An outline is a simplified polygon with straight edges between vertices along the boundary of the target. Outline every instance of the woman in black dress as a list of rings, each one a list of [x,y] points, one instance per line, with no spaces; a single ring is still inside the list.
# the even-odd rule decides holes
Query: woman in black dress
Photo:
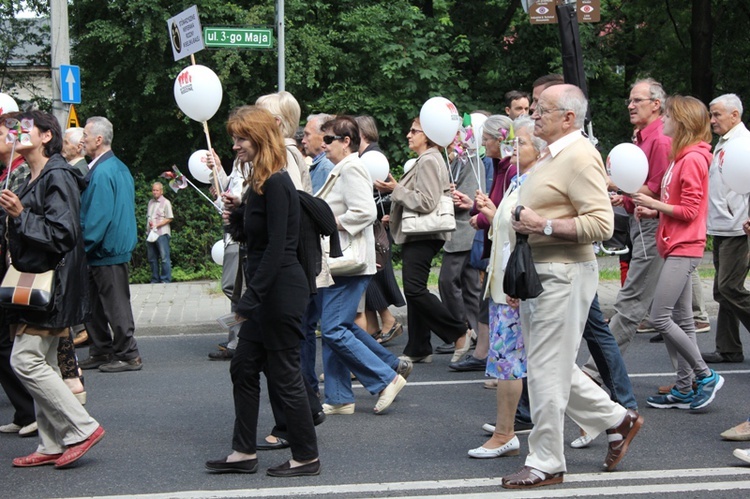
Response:
[[[269,384],[277,391],[288,425],[288,437],[293,459],[266,471],[270,476],[297,476],[316,475],[320,473],[316,437],[308,400],[300,370],[301,319],[308,301],[309,291],[305,274],[297,258],[300,208],[298,194],[284,167],[286,160],[284,142],[274,118],[268,111],[255,106],[243,106],[232,113],[226,126],[239,160],[253,164],[244,204],[234,211],[234,198],[226,197],[225,202],[226,217],[230,219],[230,225],[240,225],[244,232],[243,240],[247,247],[247,259],[244,270],[247,288],[236,308],[237,315],[245,319],[239,334],[239,342],[230,366],[236,415],[231,454],[224,458],[206,462],[206,468],[213,472],[255,473],[258,468],[256,441],[260,386],[260,371],[264,372]]]

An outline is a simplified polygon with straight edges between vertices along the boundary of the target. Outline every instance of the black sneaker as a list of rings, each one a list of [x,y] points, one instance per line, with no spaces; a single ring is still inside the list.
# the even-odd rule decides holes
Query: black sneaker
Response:
[[[527,422],[516,421],[514,423],[514,434],[526,434],[530,433],[534,426],[533,423]]]
[[[479,359],[468,353],[462,360],[449,364],[449,369],[460,372],[477,371],[485,371],[487,363],[487,359]]]
[[[101,355],[96,355],[90,356],[83,360],[78,363],[80,369],[86,370],[91,369],[95,369],[110,362],[111,359],[109,355],[105,354]]]
[[[140,357],[136,357],[128,360],[114,360],[108,363],[103,364],[98,368],[102,372],[113,373],[131,371],[137,371],[142,370],[143,364]]]
[[[232,360],[235,350],[227,348],[219,351],[209,353],[208,356],[210,360]]]

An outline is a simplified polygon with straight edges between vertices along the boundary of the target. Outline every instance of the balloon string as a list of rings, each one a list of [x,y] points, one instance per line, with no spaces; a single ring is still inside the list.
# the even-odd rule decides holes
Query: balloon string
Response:
[[[450,178],[450,182],[455,186],[456,182],[451,168],[450,167],[450,161],[448,157],[447,149],[444,149],[444,152],[446,161],[446,165],[447,165]]]
[[[483,165],[483,163],[481,160],[480,151],[478,147],[476,150],[476,156],[478,164],[479,165]],[[485,192],[485,188],[480,179],[478,182],[479,184],[479,188],[483,193]],[[481,178],[485,177],[481,174]],[[478,169],[480,168],[478,165]]]
[[[207,142],[209,151],[209,155],[212,159],[211,163],[212,165],[211,167],[213,175],[213,182],[217,197],[217,201],[221,198],[222,192],[219,182],[219,176],[217,173],[217,168],[220,167],[214,163],[213,158],[213,150],[210,136],[207,121],[203,121],[204,132],[206,137]]]
[[[642,231],[640,218],[636,220],[638,221],[639,232],[640,236],[643,247],[644,255],[646,255],[646,250],[645,243],[643,239],[643,236]]]

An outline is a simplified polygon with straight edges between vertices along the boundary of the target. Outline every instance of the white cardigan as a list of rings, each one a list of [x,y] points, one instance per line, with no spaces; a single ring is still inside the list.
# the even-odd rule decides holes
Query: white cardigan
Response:
[[[349,237],[353,237],[363,231],[367,250],[366,259],[368,267],[358,275],[372,275],[377,272],[373,224],[377,217],[377,210],[372,193],[373,183],[368,172],[357,153],[353,153],[347,156],[334,166],[321,189],[316,193],[316,197],[323,199],[328,203],[340,227],[347,233]]]
[[[519,187],[510,192],[506,192],[496,211],[488,236],[492,243],[490,256],[487,270],[485,298],[490,297],[495,304],[506,304],[506,295],[503,288],[504,271],[516,240],[515,233],[511,224],[512,211],[518,203]]]

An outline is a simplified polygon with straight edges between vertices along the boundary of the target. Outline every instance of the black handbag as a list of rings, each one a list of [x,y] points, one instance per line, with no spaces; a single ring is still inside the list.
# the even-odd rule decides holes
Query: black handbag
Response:
[[[524,300],[538,297],[543,291],[543,287],[535,268],[527,235],[516,233],[516,244],[509,258],[505,271],[503,282],[503,289],[505,293],[511,297]],[[520,212],[525,208],[520,205],[515,208],[514,214],[516,221],[520,221]]]

